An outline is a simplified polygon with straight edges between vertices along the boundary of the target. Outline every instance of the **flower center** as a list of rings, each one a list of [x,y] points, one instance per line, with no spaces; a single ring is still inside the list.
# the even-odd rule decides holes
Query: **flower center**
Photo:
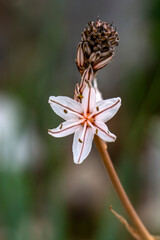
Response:
[[[95,120],[94,117],[90,117],[91,114],[90,113],[86,113],[88,114],[84,115],[84,121],[85,119],[84,123],[87,122],[87,127],[88,126],[90,126],[88,123],[89,122],[93,124]]]

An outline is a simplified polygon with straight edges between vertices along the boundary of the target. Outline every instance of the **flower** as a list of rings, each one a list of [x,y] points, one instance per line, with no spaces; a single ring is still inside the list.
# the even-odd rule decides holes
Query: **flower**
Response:
[[[63,137],[75,133],[74,136],[72,148],[74,161],[77,164],[81,164],[91,151],[92,143],[95,134],[104,140],[108,142],[112,142],[116,140],[116,136],[109,131],[105,123],[109,120],[115,115],[119,108],[121,104],[121,99],[118,97],[100,101],[96,102],[96,96],[94,88],[88,83],[84,89],[81,103],[72,99],[68,97],[62,96],[51,96],[49,99],[49,103],[55,113],[61,117],[66,120],[57,127],[58,128],[48,130],[48,133],[54,137]]]

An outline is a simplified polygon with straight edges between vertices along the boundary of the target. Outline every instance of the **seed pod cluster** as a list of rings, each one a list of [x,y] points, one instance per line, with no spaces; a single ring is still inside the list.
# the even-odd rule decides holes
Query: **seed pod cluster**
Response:
[[[118,46],[119,40],[118,34],[116,30],[112,25],[112,24],[106,22],[102,22],[99,18],[96,22],[89,22],[88,24],[82,33],[81,37],[81,41],[78,46],[77,53],[76,63],[79,71],[81,74],[91,65],[93,69],[94,72],[96,72],[100,69],[107,65],[112,59],[115,51],[115,47]]]

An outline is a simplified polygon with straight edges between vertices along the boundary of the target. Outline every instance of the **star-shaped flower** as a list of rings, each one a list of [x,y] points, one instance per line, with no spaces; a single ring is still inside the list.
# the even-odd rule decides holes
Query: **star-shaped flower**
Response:
[[[74,100],[68,97],[62,96],[57,96],[59,97],[52,96],[49,98],[49,102],[54,112],[61,117],[66,120],[57,127],[58,128],[48,130],[49,134],[55,137],[63,137],[75,133],[72,147],[74,162],[78,164],[82,163],[85,158],[87,157],[91,150],[93,138],[95,133],[97,135],[105,141],[112,142],[116,140],[116,136],[109,131],[105,123],[109,120],[115,115],[119,108],[121,104],[121,99],[118,97],[100,101],[96,102],[96,96],[94,88],[88,84],[87,84],[83,92],[82,101],[81,103]]]

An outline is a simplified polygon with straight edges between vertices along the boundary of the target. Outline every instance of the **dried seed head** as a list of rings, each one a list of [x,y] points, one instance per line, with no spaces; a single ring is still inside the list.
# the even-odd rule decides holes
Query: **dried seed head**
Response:
[[[95,22],[89,22],[85,29],[84,30],[81,35],[81,42],[78,47],[77,58],[76,62],[79,70],[82,75],[86,68],[87,69],[90,64],[91,64],[94,71],[95,72],[109,63],[112,59],[114,55],[116,45],[117,46],[118,46],[119,40],[118,34],[116,30],[112,25],[111,23],[103,22],[99,19]],[[80,52],[83,51],[83,54]]]

